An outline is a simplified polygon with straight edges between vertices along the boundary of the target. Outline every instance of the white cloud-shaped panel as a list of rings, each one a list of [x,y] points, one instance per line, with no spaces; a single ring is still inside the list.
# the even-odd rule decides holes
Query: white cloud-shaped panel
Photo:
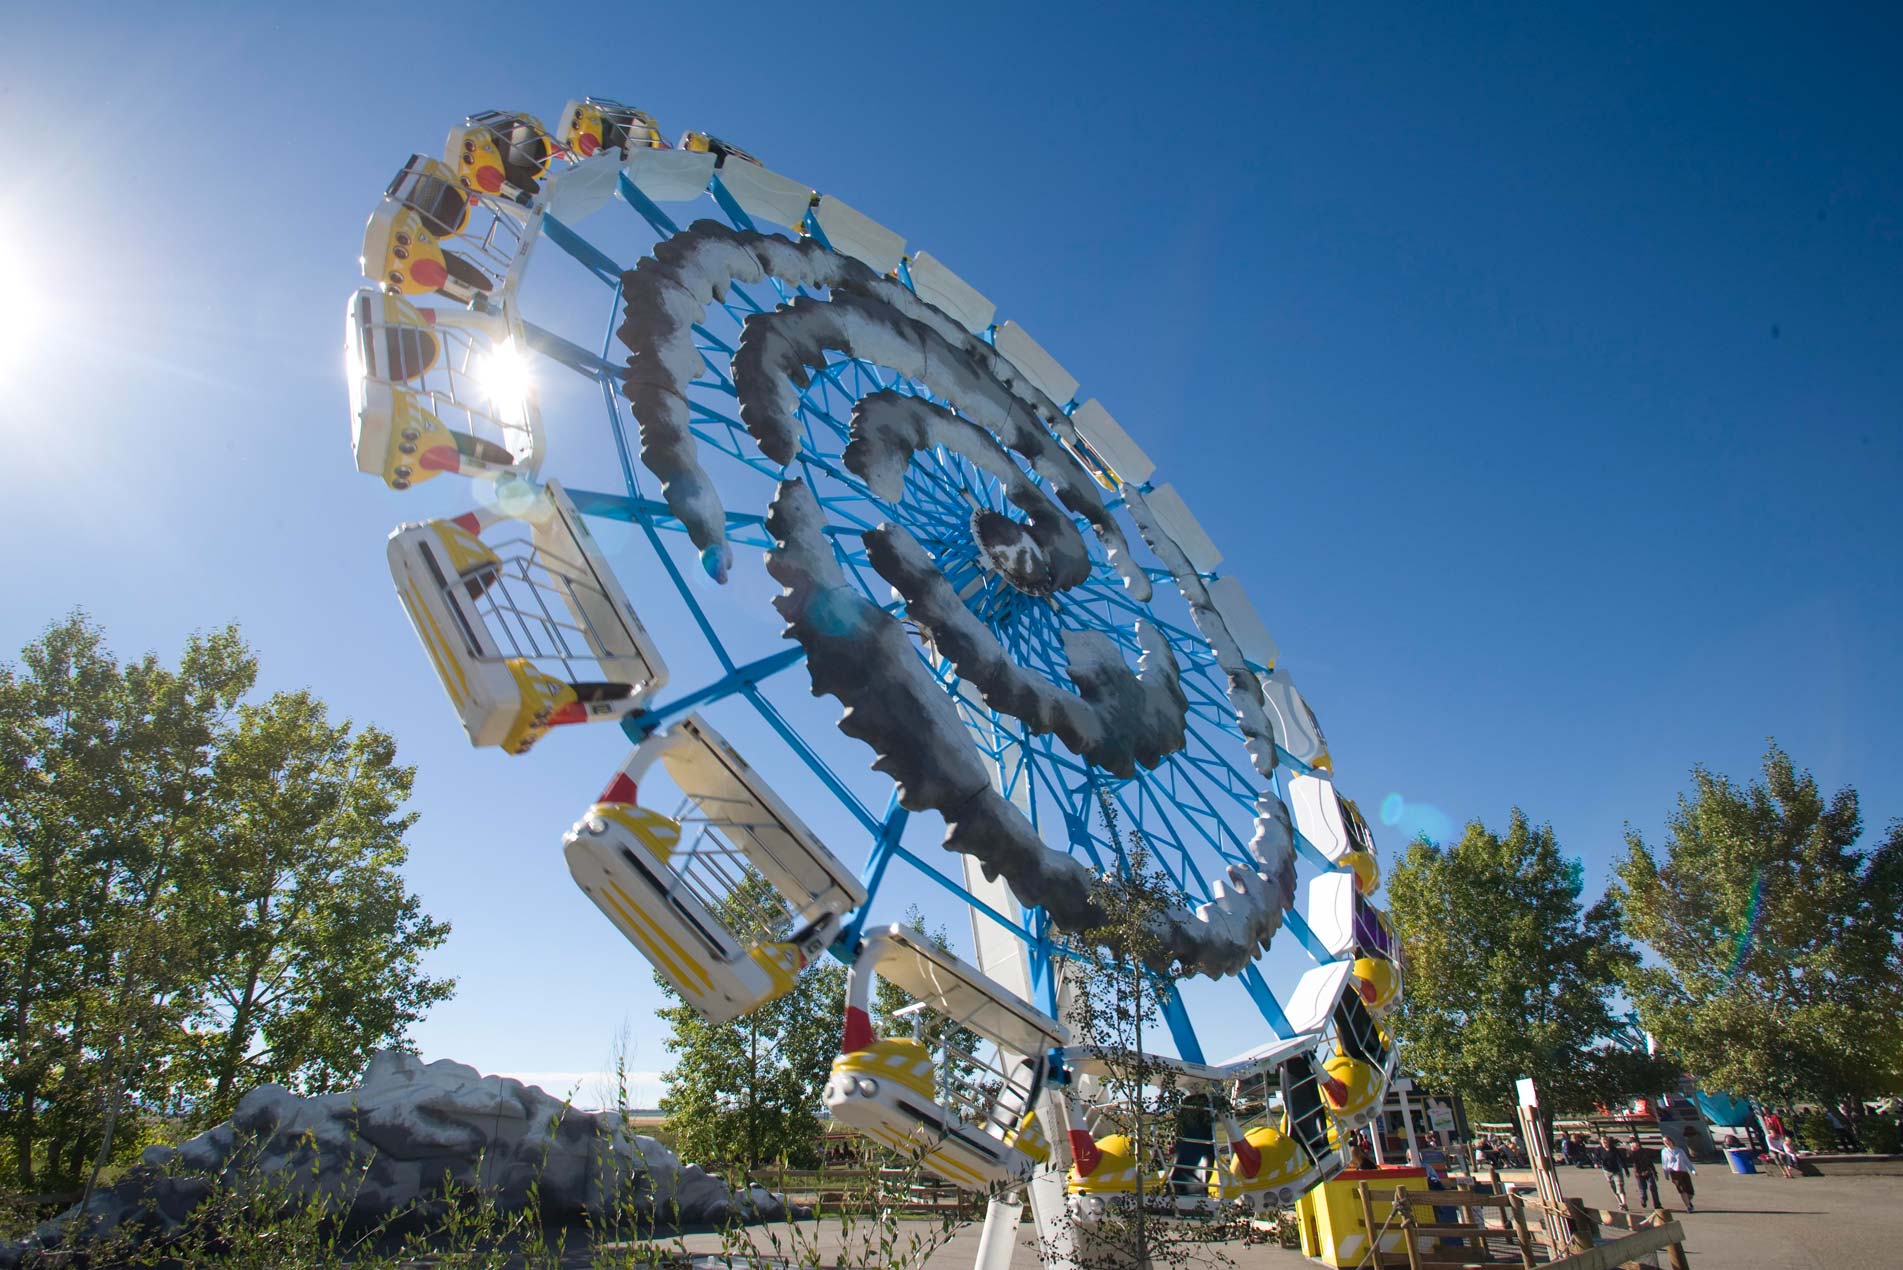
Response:
[[[1162,529],[1183,552],[1194,569],[1200,573],[1212,571],[1222,559],[1222,554],[1194,516],[1173,485],[1165,484],[1149,492],[1145,497],[1151,512]]]
[[[1334,1008],[1339,1001],[1351,970],[1351,963],[1339,962],[1314,967],[1305,972],[1292,991],[1286,1006],[1285,1014],[1292,1029],[1298,1033],[1315,1033],[1327,1026]]]
[[[1331,781],[1316,776],[1296,774],[1288,778],[1288,801],[1296,828],[1309,843],[1332,861],[1337,861],[1353,846],[1343,816],[1339,798]]]
[[[630,179],[648,198],[657,202],[691,200],[706,190],[713,173],[716,157],[712,153],[641,148],[633,151],[626,160],[625,169]]]
[[[1309,884],[1305,901],[1305,918],[1313,934],[1331,957],[1346,958],[1354,947],[1354,930],[1355,878],[1351,872],[1331,872],[1318,875]],[[1291,1010],[1291,1022],[1295,1021]]]
[[[1140,485],[1149,479],[1155,470],[1155,464],[1141,448],[1120,426],[1098,399],[1092,398],[1079,406],[1071,415],[1072,422],[1084,439],[1103,461],[1108,464],[1118,479],[1126,483]]]
[[[621,161],[618,152],[604,151],[588,158],[571,168],[552,172],[547,179],[545,210],[565,224],[573,225],[605,206],[615,195]]]
[[[802,183],[751,163],[735,159],[719,170],[716,178],[751,219],[796,228],[802,221],[811,203],[814,191]]]
[[[1278,671],[1272,675],[1259,676],[1265,699],[1265,706],[1275,730],[1277,743],[1300,763],[1310,764],[1327,757],[1327,744],[1321,728],[1312,711],[1286,671]]]
[[[946,312],[972,333],[980,334],[990,326],[995,315],[996,307],[994,303],[927,252],[921,250],[910,259],[909,270],[916,294]]]
[[[999,329],[995,338],[995,347],[1057,405],[1062,406],[1072,400],[1080,383],[1015,321],[1007,321]]]
[[[1238,580],[1225,576],[1214,580],[1207,585],[1212,600],[1245,658],[1263,668],[1272,669],[1277,661],[1278,649],[1265,624]]]
[[[860,260],[882,275],[895,271],[903,255],[905,239],[832,195],[822,196],[812,212],[828,243],[837,251]]]

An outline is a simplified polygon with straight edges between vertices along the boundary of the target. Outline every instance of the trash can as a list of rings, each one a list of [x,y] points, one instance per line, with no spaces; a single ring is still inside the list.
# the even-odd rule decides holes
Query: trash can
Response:
[[[1732,1173],[1737,1174],[1756,1174],[1756,1170],[1754,1154],[1751,1150],[1743,1148],[1729,1148],[1725,1151]]]

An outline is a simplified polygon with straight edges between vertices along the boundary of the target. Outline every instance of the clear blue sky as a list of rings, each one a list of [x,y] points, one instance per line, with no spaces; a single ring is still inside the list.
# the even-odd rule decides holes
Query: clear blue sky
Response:
[[[614,737],[544,747],[524,763],[469,751],[392,598],[380,543],[390,525],[428,510],[351,471],[339,347],[363,221],[397,165],[470,111],[499,105],[552,116],[587,92],[642,104],[670,131],[705,127],[863,209],[952,264],[1020,320],[1140,437],[1225,547],[1327,725],[1344,788],[1370,806],[1395,793],[1415,809],[1379,836],[1391,850],[1419,825],[1500,824],[1514,803],[1552,824],[1597,891],[1627,821],[1654,835],[1695,762],[1747,777],[1772,733],[1826,785],[1856,784],[1873,827],[1903,813],[1903,677],[1894,658],[1903,603],[1903,38],[1885,6],[1723,7],[1396,7],[800,6],[455,6],[434,23],[382,6],[72,6],[15,7],[0,39],[0,130],[13,157],[0,199],[0,284],[11,312],[1,353],[6,655],[74,604],[91,609],[122,653],[175,649],[191,628],[237,619],[261,652],[269,687],[311,685],[346,715],[390,728],[421,771],[411,876],[430,909],[457,928],[438,962],[463,988],[417,1032],[424,1052],[508,1071],[591,1071],[626,1016],[641,1070],[663,1067],[647,974],[565,877],[558,838],[622,747]]]

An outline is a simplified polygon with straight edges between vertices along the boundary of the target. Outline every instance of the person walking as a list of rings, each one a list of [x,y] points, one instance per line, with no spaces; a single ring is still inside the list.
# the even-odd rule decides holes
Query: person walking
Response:
[[[1796,1176],[1793,1166],[1795,1155],[1788,1131],[1782,1118],[1775,1108],[1771,1108],[1761,1117],[1768,1153],[1781,1168],[1785,1178],[1790,1179]]]
[[[1695,1212],[1695,1192],[1692,1176],[1696,1171],[1689,1156],[1679,1144],[1668,1138],[1661,1153],[1660,1164],[1680,1197],[1687,1212]]]
[[[1630,1154],[1633,1177],[1637,1184],[1639,1207],[1656,1209],[1664,1207],[1660,1198],[1658,1172],[1659,1154],[1641,1142],[1634,1146]]]
[[[1617,1199],[1622,1210],[1628,1207],[1627,1187],[1628,1161],[1623,1151],[1609,1135],[1601,1138],[1594,1160]]]

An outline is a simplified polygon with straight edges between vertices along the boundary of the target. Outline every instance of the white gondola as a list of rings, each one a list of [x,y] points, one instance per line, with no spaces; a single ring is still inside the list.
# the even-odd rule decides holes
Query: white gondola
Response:
[[[1155,473],[1155,464],[1095,397],[1080,404],[1071,415],[1071,421],[1089,452],[1080,456],[1105,487],[1114,489],[1122,482],[1142,486]]]
[[[551,482],[527,499],[518,516],[486,508],[457,517],[402,526],[389,538],[388,557],[399,596],[474,744],[521,754],[553,726],[619,717],[635,710],[667,679],[662,660],[574,507],[558,484]]]
[[[997,306],[970,284],[926,251],[921,250],[908,259],[907,268],[914,291],[921,298],[941,309],[973,334],[981,334],[992,325]]]
[[[858,259],[883,276],[895,272],[904,253],[905,239],[833,195],[821,195],[813,206],[811,215],[830,246],[842,254]]]
[[[1292,1024],[1316,1029],[1320,1035],[1317,1076],[1326,1110],[1340,1137],[1369,1123],[1378,1112],[1398,1062],[1398,1052],[1391,1039],[1365,1007],[1360,984],[1350,963],[1331,963],[1308,971],[1292,993],[1288,1014]]]
[[[347,308],[345,345],[352,414],[352,443],[359,471],[380,477],[393,489],[404,490],[447,471],[474,477],[531,476],[539,466],[543,449],[539,407],[512,323],[500,314],[420,309],[398,295],[367,287],[355,292]]]
[[[1287,782],[1288,802],[1295,827],[1305,840],[1332,863],[1340,860],[1354,848],[1345,810],[1332,782],[1325,774],[1296,774],[1289,775]]]
[[[1007,320],[995,333],[995,348],[1037,388],[1061,409],[1072,400],[1080,382],[1058,362],[1015,321]]]
[[[1317,718],[1287,671],[1278,669],[1272,673],[1258,676],[1265,700],[1265,707],[1274,728],[1278,745],[1299,764],[1322,771],[1333,771],[1325,736]]]
[[[1222,553],[1194,515],[1174,486],[1166,483],[1151,490],[1144,497],[1160,529],[1180,548],[1192,567],[1199,573],[1209,573],[1223,560]]]
[[[896,925],[869,934],[850,971],[844,1035],[825,1094],[831,1117],[897,1152],[919,1158],[922,1165],[960,1188],[978,1191],[1023,1184],[1046,1149],[1030,1115],[1046,1074],[1049,1051],[1068,1042],[1068,1030],[957,957]],[[892,983],[945,1023],[936,1053],[918,1038],[875,1036],[870,1013],[873,985],[878,979]],[[984,1055],[959,1049],[953,1038],[966,1030],[984,1040]]]
[[[440,160],[417,154],[399,171],[367,223],[360,263],[365,277],[385,289],[406,296],[439,295],[458,303],[495,308],[511,299],[527,264],[536,231],[536,211],[462,185],[454,169]]]
[[[1272,671],[1277,663],[1279,651],[1263,620],[1239,580],[1231,576],[1221,576],[1207,584],[1211,600],[1245,658],[1261,671]]]
[[[796,228],[801,225],[817,194],[806,184],[754,164],[739,163],[721,167],[716,176],[717,182],[751,220]]]
[[[802,969],[837,937],[843,915],[865,902],[865,890],[734,748],[696,713],[640,743],[601,797],[565,836],[565,858],[577,884],[682,997],[712,1023],[723,1023],[791,991]],[[673,817],[637,803],[637,795],[657,758],[684,797]]]
[[[685,201],[693,199],[706,190],[715,170],[717,156],[707,152],[693,152],[670,149],[636,149],[627,156],[623,169],[628,178],[646,197],[657,202]]]

